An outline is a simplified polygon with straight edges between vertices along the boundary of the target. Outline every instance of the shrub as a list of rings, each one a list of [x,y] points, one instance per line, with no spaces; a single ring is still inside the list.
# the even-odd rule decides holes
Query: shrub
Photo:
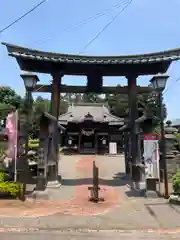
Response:
[[[0,192],[10,194],[8,195],[13,196],[15,197],[19,195],[21,189],[21,185],[17,183],[10,182],[4,181],[6,182],[0,182]]]
[[[32,150],[35,150],[39,148],[39,143],[28,143],[28,148]]]
[[[40,140],[39,142],[39,139],[29,139],[29,143],[34,144],[39,144]]]
[[[29,149],[34,150],[38,148],[39,146],[39,139],[29,139],[28,145]]]
[[[0,141],[0,161],[3,161],[5,157],[5,152],[7,148],[7,142]]]
[[[28,144],[28,148],[31,150],[37,150],[39,147],[39,139],[29,139]],[[25,143],[24,146],[25,148]]]
[[[172,181],[174,193],[179,194],[180,196],[180,172],[178,172],[174,175],[173,180],[174,181]]]
[[[180,149],[180,133],[177,133],[175,134],[176,138],[176,142],[179,149]]]
[[[2,171],[0,171],[0,182],[1,182],[5,181],[8,177],[8,174]]]
[[[11,182],[7,181],[9,177],[8,173],[7,173],[2,170],[0,170],[0,193],[4,193],[11,196],[16,197],[21,196],[22,190],[22,184],[14,182]]]

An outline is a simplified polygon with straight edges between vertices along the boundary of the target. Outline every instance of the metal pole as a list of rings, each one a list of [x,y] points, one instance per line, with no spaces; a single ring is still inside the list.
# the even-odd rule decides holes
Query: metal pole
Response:
[[[162,157],[162,161],[164,173],[164,182],[165,194],[165,198],[168,198],[169,197],[168,182],[167,164],[166,157],[166,142],[164,126],[164,115],[162,99],[162,92],[160,92],[158,93],[160,112],[160,118],[161,122],[160,120],[161,132],[161,147]]]

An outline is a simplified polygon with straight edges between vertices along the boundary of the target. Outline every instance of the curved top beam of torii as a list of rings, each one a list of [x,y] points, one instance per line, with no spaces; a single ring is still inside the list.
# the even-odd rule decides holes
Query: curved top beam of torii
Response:
[[[25,71],[28,71],[44,73],[51,73],[55,71],[60,71],[67,75],[86,75],[93,71],[97,71],[103,76],[125,76],[129,74],[144,75],[151,75],[159,73],[165,73],[172,62],[180,59],[180,48],[172,49],[164,51],[145,54],[130,55],[110,56],[92,56],[76,55],[46,52],[38,50],[23,47],[7,43],[1,43],[7,47],[8,53],[10,56],[15,57],[21,69]]]

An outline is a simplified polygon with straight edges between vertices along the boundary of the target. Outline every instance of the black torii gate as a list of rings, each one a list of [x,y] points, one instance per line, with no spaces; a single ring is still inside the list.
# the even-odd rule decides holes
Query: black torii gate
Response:
[[[52,84],[43,88],[42,85],[37,87],[42,87],[42,91],[51,92],[51,113],[57,120],[59,115],[60,99],[60,92],[65,91],[83,92],[92,92],[96,93],[111,92],[115,90],[103,88],[103,76],[125,76],[127,79],[127,87],[121,88],[120,92],[128,94],[129,116],[131,123],[130,129],[131,139],[131,150],[132,172],[132,177],[133,181],[140,181],[141,164],[138,158],[138,151],[137,153],[138,145],[136,128],[137,110],[137,99],[136,97],[140,88],[137,85],[137,80],[138,76],[147,75],[152,75],[160,73],[165,73],[168,69],[172,61],[179,60],[180,58],[180,49],[173,49],[166,51],[146,54],[118,56],[87,56],[63,54],[41,51],[14,45],[7,43],[3,43],[7,48],[9,56],[15,57],[21,70],[26,71],[49,74],[52,76]],[[87,76],[87,86],[81,88],[69,86],[70,87],[64,87],[61,83],[63,75],[83,75]],[[58,159],[54,159],[55,166]],[[143,90],[151,91],[149,88]],[[56,134],[55,130],[53,134]]]

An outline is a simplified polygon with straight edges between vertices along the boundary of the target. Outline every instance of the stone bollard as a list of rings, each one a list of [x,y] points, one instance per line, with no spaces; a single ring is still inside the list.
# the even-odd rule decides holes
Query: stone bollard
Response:
[[[99,189],[100,191],[99,182],[99,171],[98,167],[96,167],[94,160],[93,163],[93,185],[92,187],[88,187],[88,190],[90,190],[91,197],[89,199],[90,201],[95,202],[104,201],[104,199],[103,198],[99,198]]]

